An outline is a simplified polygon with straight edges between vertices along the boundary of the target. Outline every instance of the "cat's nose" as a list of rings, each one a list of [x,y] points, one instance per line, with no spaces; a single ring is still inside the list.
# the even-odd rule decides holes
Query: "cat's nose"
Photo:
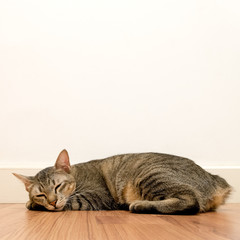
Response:
[[[51,202],[50,201],[50,205],[54,206],[55,208],[57,200],[56,202],[56,200]]]

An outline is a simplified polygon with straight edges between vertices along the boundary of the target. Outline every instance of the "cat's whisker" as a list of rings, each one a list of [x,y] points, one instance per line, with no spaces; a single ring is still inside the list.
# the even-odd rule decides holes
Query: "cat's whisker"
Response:
[[[74,192],[78,192],[77,191],[82,189],[82,186],[77,186],[74,191]]]

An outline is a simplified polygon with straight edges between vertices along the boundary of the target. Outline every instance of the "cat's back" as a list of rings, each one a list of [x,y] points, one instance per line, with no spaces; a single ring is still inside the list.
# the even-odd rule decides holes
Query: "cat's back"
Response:
[[[178,156],[162,153],[149,152],[147,153],[134,153],[117,155],[103,159],[101,161],[102,169],[105,171],[119,171],[123,170],[128,172],[131,171],[140,172],[144,170],[145,173],[146,169],[150,171],[154,169],[158,169],[158,171],[167,171],[174,172],[178,174],[182,172],[203,172],[201,167],[194,163],[192,160]]]
[[[158,179],[160,178],[166,182],[179,182],[187,184],[195,185],[204,188],[205,185],[211,183],[214,177],[192,161],[192,160],[178,156],[160,153],[154,153],[151,152],[147,153],[125,154],[114,156],[101,160],[101,169],[104,176],[107,181],[114,182],[119,182],[119,184],[129,180],[130,179],[139,179],[148,177],[156,175]]]
[[[210,187],[215,188],[220,184],[224,187],[228,187],[226,181],[218,176],[213,175],[209,173],[203,169],[193,161],[187,158],[183,157],[161,153],[148,152],[150,153],[145,153],[127,154],[117,155],[101,160],[101,170],[107,181],[118,183],[118,181],[121,186],[125,181],[127,182],[131,179],[138,179],[156,176],[156,178],[160,179],[164,182],[175,183],[190,185],[202,192],[206,190],[206,185],[210,192]]]

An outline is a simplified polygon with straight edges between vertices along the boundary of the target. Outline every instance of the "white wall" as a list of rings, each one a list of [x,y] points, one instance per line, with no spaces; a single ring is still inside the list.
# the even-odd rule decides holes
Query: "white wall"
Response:
[[[0,167],[29,168],[41,168],[53,164],[60,150],[67,148],[74,163],[121,153],[150,151],[165,152],[190,157],[202,166],[240,166],[240,160],[240,66],[240,2],[236,0],[198,0],[178,0],[154,1],[124,0],[56,1],[50,0],[34,1],[0,0]]]

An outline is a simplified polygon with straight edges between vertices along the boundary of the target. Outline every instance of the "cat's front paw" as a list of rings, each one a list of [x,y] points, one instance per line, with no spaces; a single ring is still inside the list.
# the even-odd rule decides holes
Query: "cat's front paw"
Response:
[[[28,210],[31,210],[32,204],[33,202],[29,200],[26,204],[27,205],[25,205]]]
[[[36,204],[36,203],[29,200],[26,204],[26,208],[30,210],[36,210],[45,211],[43,210],[47,211],[46,210],[43,206]]]

